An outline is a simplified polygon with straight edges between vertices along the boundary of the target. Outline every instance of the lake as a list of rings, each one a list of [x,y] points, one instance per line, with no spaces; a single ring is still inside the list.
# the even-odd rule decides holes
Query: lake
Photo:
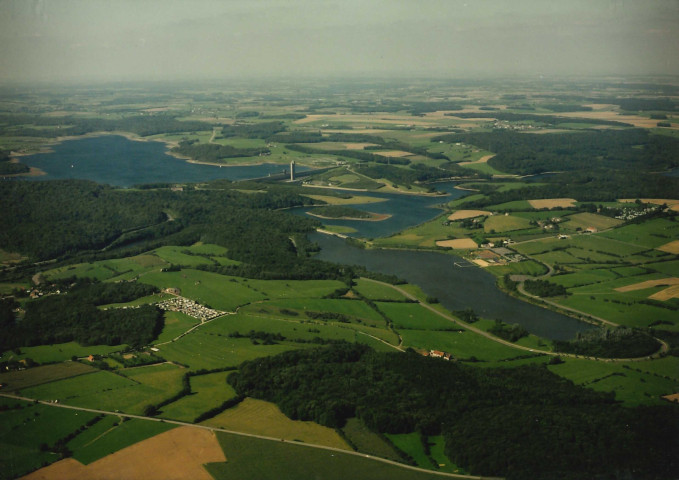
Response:
[[[311,238],[323,247],[319,258],[339,263],[361,265],[371,270],[395,275],[421,287],[427,294],[439,298],[443,306],[450,310],[460,310],[471,307],[481,316],[500,319],[508,323],[518,323],[532,333],[552,339],[569,339],[591,326],[576,320],[521,301],[507,295],[499,290],[492,275],[477,267],[461,268],[453,266],[455,261],[466,262],[454,256],[431,252],[388,250],[364,250],[349,246],[339,238],[315,233]],[[65,141],[53,147],[53,152],[23,157],[21,162],[45,171],[46,175],[29,178],[36,180],[78,178],[125,187],[143,183],[171,182],[197,182],[223,178],[234,180],[262,177],[282,171],[286,166],[271,164],[223,167],[195,164],[170,156],[164,143],[133,141],[116,134]],[[429,220],[442,212],[437,206],[470,193],[455,189],[455,182],[435,184],[437,189],[448,194],[439,196],[404,195],[378,192],[354,192],[358,195],[368,195],[381,198],[385,202],[351,206],[366,211],[393,215],[389,219],[379,222],[332,220],[328,224],[349,226],[358,230],[352,236],[367,237],[383,237]],[[296,215],[304,215],[309,208],[292,209]]]
[[[273,174],[279,174],[289,166],[276,164],[266,164],[243,166],[219,166],[196,164],[168,155],[166,143],[155,141],[134,141],[118,135],[103,135],[96,137],[90,137],[65,141],[53,146],[51,152],[22,157],[20,162],[44,171],[46,175],[22,178],[34,180],[69,179],[83,179],[123,187],[146,183],[162,183],[199,182],[220,179],[239,180],[263,177]],[[305,171],[309,168],[297,165],[296,171]]]
[[[530,332],[542,337],[559,340],[573,339],[578,333],[593,327],[589,324],[522,301],[508,295],[497,288],[495,277],[477,266],[463,267],[456,267],[454,263],[469,264],[461,258],[441,253],[420,251],[388,250],[365,250],[350,245],[338,237],[316,233],[310,238],[322,247],[318,259],[345,264],[362,266],[372,271],[394,275],[420,287],[428,295],[437,297],[446,309],[453,311],[471,308],[480,316],[493,319],[499,319],[510,324],[517,323]]]
[[[443,212],[437,207],[470,193],[455,188],[456,182],[435,183],[436,189],[447,194],[438,196],[409,195],[377,192],[345,192],[350,194],[371,196],[385,200],[378,203],[356,204],[349,205],[352,208],[375,213],[392,215],[388,219],[381,221],[371,221],[328,219],[321,220],[324,224],[344,226],[353,228],[357,232],[346,234],[353,237],[370,238],[385,237],[430,220]],[[313,211],[309,206],[290,209],[292,213],[305,216],[307,211]]]

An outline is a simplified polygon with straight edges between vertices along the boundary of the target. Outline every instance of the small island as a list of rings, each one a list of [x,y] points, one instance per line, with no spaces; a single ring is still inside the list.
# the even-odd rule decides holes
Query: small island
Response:
[[[327,219],[355,220],[358,221],[384,221],[392,216],[389,214],[382,214],[364,211],[345,206],[332,205],[330,206],[315,207],[313,211],[308,211],[307,214],[318,218]]]

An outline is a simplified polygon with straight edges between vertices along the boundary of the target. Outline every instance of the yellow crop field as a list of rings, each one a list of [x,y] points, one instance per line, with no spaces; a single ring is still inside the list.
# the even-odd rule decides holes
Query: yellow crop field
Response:
[[[133,480],[154,480],[188,478],[199,480],[213,480],[202,464],[214,462],[224,462],[226,459],[214,433],[203,429],[188,427],[181,427],[173,429],[109,455],[86,466],[74,459],[68,458],[36,471],[22,478],[29,480],[68,480],[76,478],[84,478],[108,480],[124,479]]]
[[[236,431],[290,440],[295,440],[349,450],[350,448],[346,443],[333,429],[319,425],[313,422],[292,420],[285,416],[275,404],[247,397],[243,402],[211,419],[202,422],[202,424]]]

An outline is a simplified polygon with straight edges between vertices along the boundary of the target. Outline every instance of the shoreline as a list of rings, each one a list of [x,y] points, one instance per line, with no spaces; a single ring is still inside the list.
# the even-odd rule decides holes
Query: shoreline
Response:
[[[166,154],[175,158],[186,161],[188,163],[213,166],[218,167],[245,166],[256,166],[270,163],[278,165],[274,162],[258,161],[260,162],[222,163],[200,161],[173,151],[172,148],[178,146],[178,142],[166,139],[142,137],[135,133],[119,131],[100,131],[96,132],[91,132],[81,135],[73,135],[57,137],[43,144],[37,151],[31,152],[10,152],[11,161],[18,163],[20,158],[40,154],[54,153],[53,147],[67,141],[106,136],[121,136],[131,141],[146,142],[158,142],[166,145]],[[32,167],[30,167],[34,173],[11,174],[16,177],[25,176],[37,176],[46,175],[45,171]],[[282,166],[287,164],[281,163]]]
[[[378,214],[371,212],[366,212],[373,216],[370,218],[343,217],[330,217],[324,216],[317,214],[311,213],[311,211],[305,211],[306,214],[314,217],[326,220],[339,220],[360,221],[377,222],[387,220],[393,216],[390,214]]]

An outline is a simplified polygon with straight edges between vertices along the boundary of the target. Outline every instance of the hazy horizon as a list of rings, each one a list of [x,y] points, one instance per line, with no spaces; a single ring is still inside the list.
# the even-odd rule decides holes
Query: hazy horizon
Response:
[[[0,82],[169,81],[289,77],[435,77],[456,78],[494,76],[678,75],[679,67],[679,3],[675,0],[572,0],[567,2],[548,0],[503,1],[499,0],[370,0],[366,1],[262,0],[197,1],[7,0],[0,2]]]

